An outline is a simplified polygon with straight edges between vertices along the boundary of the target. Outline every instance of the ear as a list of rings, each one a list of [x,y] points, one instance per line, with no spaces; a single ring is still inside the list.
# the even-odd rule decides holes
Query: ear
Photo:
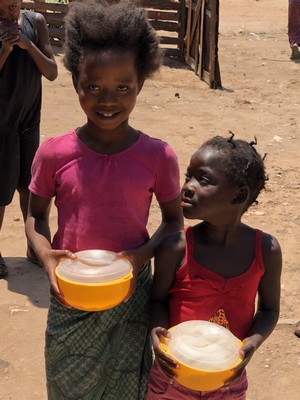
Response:
[[[73,86],[75,90],[77,93],[78,95],[78,76],[76,76],[73,74],[72,73],[72,78]]]
[[[245,185],[243,185],[237,189],[237,192],[235,197],[232,201],[232,204],[242,204],[246,202],[248,200],[250,193],[249,187]]]
[[[143,87],[145,80],[140,80],[138,83],[138,95]]]

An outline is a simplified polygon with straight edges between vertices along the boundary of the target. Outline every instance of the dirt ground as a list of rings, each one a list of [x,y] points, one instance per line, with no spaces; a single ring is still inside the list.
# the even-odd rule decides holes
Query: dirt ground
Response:
[[[177,152],[183,177],[190,156],[204,140],[215,134],[226,134],[230,129],[240,138],[251,140],[257,135],[259,153],[268,153],[266,161],[269,178],[266,191],[260,196],[259,203],[245,215],[245,222],[271,233],[277,237],[282,247],[284,259],[282,287],[281,316],[277,327],[268,340],[259,348],[248,367],[249,383],[248,400],[299,400],[300,376],[300,339],[294,335],[295,326],[300,317],[300,251],[299,244],[300,230],[299,109],[300,105],[299,92],[300,63],[289,61],[290,53],[287,36],[287,0],[221,0],[220,17],[219,57],[223,90],[212,90],[184,65],[169,63],[162,68],[160,73],[146,83],[132,117],[133,126],[169,142]],[[0,238],[2,253],[5,257],[9,268],[9,275],[7,279],[0,281],[0,400],[27,400],[46,399],[43,351],[46,318],[49,299],[47,280],[43,270],[24,259],[26,245],[22,220],[17,197],[8,208]],[[42,139],[60,134],[85,122],[70,79],[61,62],[62,55],[57,49],[56,56],[59,67],[59,78],[53,83],[44,81],[42,125]],[[158,208],[153,205],[148,229],[153,232],[158,222]],[[53,208],[50,223],[55,226],[56,216]]]

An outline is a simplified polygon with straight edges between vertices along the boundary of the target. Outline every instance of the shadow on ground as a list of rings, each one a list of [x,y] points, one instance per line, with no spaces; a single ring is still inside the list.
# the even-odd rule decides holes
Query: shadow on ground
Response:
[[[47,276],[44,270],[39,266],[30,262],[26,258],[16,257],[6,257],[5,260],[9,273],[5,279],[7,282],[7,290],[26,296],[33,305],[40,308],[48,308],[49,304],[49,285]]]

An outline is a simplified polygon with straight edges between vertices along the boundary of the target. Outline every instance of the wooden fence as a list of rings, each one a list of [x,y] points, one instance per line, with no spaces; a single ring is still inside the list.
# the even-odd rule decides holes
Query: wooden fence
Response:
[[[166,56],[174,57],[189,64],[195,72],[202,79],[212,88],[216,88],[221,87],[221,83],[218,59],[218,50],[217,46],[218,32],[219,0],[140,0],[139,5],[146,9],[149,21],[157,32],[160,39],[161,47],[164,49]],[[62,46],[65,37],[64,24],[64,18],[68,10],[68,4],[59,4],[47,3],[43,0],[38,1],[22,0],[22,8],[30,10],[37,11],[44,15],[48,26],[51,44],[57,46]]]
[[[218,41],[219,19],[219,0],[183,0],[184,7],[181,14],[184,26],[182,28],[185,33],[184,36],[183,55],[186,63],[192,67],[196,74],[208,84],[212,89],[221,88],[221,81],[219,64],[218,59]]]

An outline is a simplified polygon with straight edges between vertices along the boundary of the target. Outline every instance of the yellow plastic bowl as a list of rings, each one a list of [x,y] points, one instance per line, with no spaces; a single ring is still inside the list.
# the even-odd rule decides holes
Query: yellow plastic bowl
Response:
[[[132,271],[123,277],[109,282],[99,283],[84,283],[74,282],[62,277],[56,267],[55,271],[59,288],[63,295],[66,302],[71,306],[80,310],[89,311],[103,311],[114,307],[122,302],[128,293],[132,277]]]
[[[181,367],[178,369],[172,369],[177,376],[176,381],[183,386],[193,390],[200,391],[208,391],[215,390],[221,388],[225,384],[227,380],[234,376],[235,373],[233,369],[239,365],[243,361],[241,356],[238,361],[229,368],[221,370],[204,370],[198,369],[191,367],[184,363],[177,360],[177,364]],[[174,358],[168,351],[166,342],[166,338],[162,338],[160,344],[163,351],[168,355]],[[237,339],[240,346],[242,346],[242,342]],[[172,333],[172,327],[168,330]]]

